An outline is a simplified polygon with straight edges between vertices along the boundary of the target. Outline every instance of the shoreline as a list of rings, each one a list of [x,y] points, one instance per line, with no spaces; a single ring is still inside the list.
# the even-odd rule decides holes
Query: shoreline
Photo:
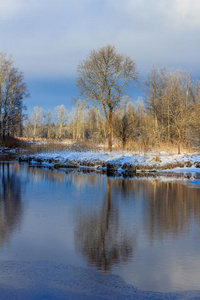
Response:
[[[19,162],[26,162],[31,165],[35,165],[47,167],[51,167],[55,169],[65,168],[70,169],[86,168],[106,171],[108,173],[113,173],[117,172],[123,174],[147,173],[168,172],[200,173],[200,154],[195,154],[187,155],[189,154],[173,155],[165,154],[158,156],[154,154],[140,155],[128,152],[112,152],[110,153],[101,151],[97,152],[89,152],[64,151],[51,153],[44,152],[32,155],[22,155],[17,158]]]

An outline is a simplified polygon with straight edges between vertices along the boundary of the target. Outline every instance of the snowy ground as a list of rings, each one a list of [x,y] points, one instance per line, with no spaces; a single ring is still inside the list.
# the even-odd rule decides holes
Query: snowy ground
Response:
[[[154,171],[187,172],[191,172],[200,173],[200,154],[191,154],[171,155],[166,153],[162,153],[158,156],[154,154],[139,155],[131,152],[102,152],[104,151],[94,152],[89,151],[87,152],[63,151],[62,152],[50,153],[39,153],[35,155],[25,155],[20,157],[20,161],[29,161],[29,163],[34,164],[40,163],[45,166],[52,166],[60,164],[59,167],[70,167],[70,165],[73,167],[89,167],[106,169],[111,168],[119,171],[130,170],[130,167],[136,167],[137,172],[146,171]]]
[[[0,147],[0,154],[2,153],[6,153],[10,154],[8,153],[14,154],[18,153],[19,149],[13,148],[15,149],[13,149],[6,147]]]

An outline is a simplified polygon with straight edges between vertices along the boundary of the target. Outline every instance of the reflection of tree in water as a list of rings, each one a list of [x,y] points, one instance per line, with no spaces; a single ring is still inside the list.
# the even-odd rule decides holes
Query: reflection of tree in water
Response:
[[[92,186],[98,183],[99,185],[100,176],[96,174],[94,175],[89,174],[91,173],[77,173],[72,171],[69,175],[68,173],[68,179],[70,182],[70,183],[75,185],[77,189],[80,189],[86,186],[86,185],[91,186]]]
[[[118,178],[114,178],[112,182],[113,193],[112,197],[121,202],[134,203],[141,202],[144,211],[143,218],[143,224],[149,239],[152,241],[156,238],[162,240],[167,236],[176,238],[182,234],[189,232],[193,219],[196,225],[200,223],[200,188],[190,188],[180,182],[164,181],[154,179],[148,180],[129,180]],[[118,233],[118,212],[111,202],[109,207],[109,194],[100,213],[97,212],[90,216],[80,216],[79,226],[78,227],[79,231],[76,234],[76,240],[79,241],[78,245],[80,251],[89,257],[89,263],[97,262],[100,257],[99,268],[102,268],[101,265],[103,254],[103,249],[105,237],[109,239],[108,245],[116,244],[112,239],[112,236],[116,237]],[[107,220],[109,220],[110,227],[106,228]],[[112,250],[115,247],[111,246]],[[117,240],[117,247],[119,246]]]
[[[89,176],[85,176],[85,174],[82,174],[77,171],[78,170],[70,169],[57,170],[50,168],[46,168],[38,167],[32,166],[34,167],[25,166],[26,170],[27,173],[30,174],[34,181],[35,182],[41,182],[42,180],[54,183],[58,183],[62,184],[65,183],[70,185],[73,184],[75,185],[77,189],[84,187],[86,184],[91,185],[95,185],[96,182],[98,182],[99,178],[98,176],[92,176],[94,175]]]
[[[111,195],[110,179],[108,177],[107,186],[107,195],[104,201],[102,209],[99,211],[93,212],[93,214],[82,214],[77,217],[77,226],[75,232],[75,242],[77,250],[87,257],[89,264],[96,266],[98,269],[102,270],[107,271],[111,270],[112,266],[118,263],[127,261],[132,254],[133,250],[133,237],[128,235],[127,232],[122,230],[119,223],[119,217],[117,209],[112,202]]]
[[[55,170],[47,169],[49,168],[31,167],[27,167],[26,165],[26,172],[31,175],[32,179],[33,177],[34,182],[41,182],[42,180],[51,182],[53,183],[57,183],[57,182],[61,184],[64,183],[66,176],[65,172],[61,171],[61,172]]]
[[[188,231],[192,219],[195,219],[195,221],[200,222],[200,189],[196,188],[188,188],[188,186],[175,182],[163,182],[155,180],[151,182],[147,182],[145,191],[146,193],[145,220],[147,226],[146,226],[150,240],[153,240],[155,236],[161,239],[168,235],[173,236],[177,236]]]
[[[113,182],[113,186],[116,193],[120,196],[120,200],[128,201],[132,201],[134,197],[134,200],[139,200],[143,194],[144,192],[143,181],[139,181],[134,179],[129,180],[120,178],[114,178]]]
[[[17,166],[7,163],[0,163],[0,178],[1,182],[0,189],[0,246],[6,241],[7,241],[11,234],[19,225],[22,218],[23,209],[21,201],[21,179],[18,173]]]
[[[133,180],[117,179],[117,178],[113,180],[113,184],[116,194],[118,194],[121,200],[132,202],[137,201],[143,202],[144,212],[144,222],[147,233],[151,241],[156,237],[160,239],[164,238],[167,235],[176,237],[179,235],[188,231],[192,220],[195,219],[196,223],[200,221],[200,188],[190,188],[186,185],[182,184],[181,182],[163,181],[151,178],[150,180]]]

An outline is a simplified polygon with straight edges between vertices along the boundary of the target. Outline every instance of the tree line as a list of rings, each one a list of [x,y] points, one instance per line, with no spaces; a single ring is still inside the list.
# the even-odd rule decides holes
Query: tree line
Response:
[[[200,118],[199,120],[200,106],[199,97],[200,87],[199,83],[191,84],[189,88],[185,90],[185,85],[188,81],[184,82],[184,86],[180,87],[180,80],[187,79],[189,75],[184,74],[179,71],[169,72],[165,70],[166,74],[165,91],[161,89],[160,82],[155,85],[153,76],[155,71],[163,75],[163,69],[158,70],[153,67],[146,82],[146,103],[140,99],[133,103],[130,98],[126,96],[122,98],[120,103],[112,115],[113,137],[115,147],[119,149],[129,149],[147,151],[153,149],[160,149],[173,146],[177,147],[179,153],[181,150],[181,144],[190,149],[194,147],[198,148],[200,145]],[[106,145],[108,138],[108,124],[103,111],[93,104],[88,107],[86,103],[79,100],[70,113],[68,112],[64,105],[58,106],[52,111],[46,111],[41,108],[35,107],[33,112],[26,118],[24,129],[24,136],[30,139],[55,139],[60,140],[65,139],[69,139],[75,142],[91,142],[95,145],[102,144]],[[174,78],[175,82],[171,82],[171,76]],[[169,93],[169,98],[163,97]]]
[[[71,112],[67,112],[64,105],[58,106],[52,111],[45,111],[40,107],[35,107],[33,112],[28,116],[27,115],[22,127],[23,113],[23,98],[28,96],[27,88],[24,82],[23,74],[13,67],[13,61],[1,55],[0,108],[1,136],[8,134],[21,135],[33,139],[41,138],[52,139],[69,139],[76,141],[92,142],[96,145],[108,143],[108,149],[112,152],[113,145],[125,149],[139,149],[147,151],[153,148],[176,146],[179,154],[182,145],[188,148],[200,147],[200,81],[194,82],[190,73],[179,70],[168,70],[164,67],[160,68],[153,66],[147,75],[142,87],[145,96],[143,100],[132,101],[128,96],[128,88],[134,88],[137,84],[139,73],[135,62],[128,56],[117,53],[115,47],[109,45],[96,50],[91,51],[87,58],[78,65],[77,72],[77,88],[79,95]]]

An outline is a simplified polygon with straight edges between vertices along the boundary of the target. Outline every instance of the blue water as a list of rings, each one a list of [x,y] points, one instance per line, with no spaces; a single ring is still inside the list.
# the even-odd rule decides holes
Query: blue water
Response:
[[[157,294],[144,294],[148,291],[167,293],[172,292],[199,291],[200,284],[200,189],[181,182],[162,181],[155,179],[133,179],[109,178],[105,175],[99,174],[83,174],[76,171],[60,172],[13,163],[0,163],[0,172],[0,290],[5,297],[9,294],[15,293],[16,289],[21,291],[24,299],[32,295],[33,299],[38,298],[41,292],[47,298],[52,299],[65,297],[90,299],[94,293],[98,291],[95,298],[110,297],[108,281],[112,282],[110,290],[114,296],[117,292],[123,298],[123,292],[127,299],[133,295],[135,287],[144,292],[136,295],[153,300]],[[116,284],[120,288],[120,292],[113,289]],[[34,290],[36,293],[27,293]]]

